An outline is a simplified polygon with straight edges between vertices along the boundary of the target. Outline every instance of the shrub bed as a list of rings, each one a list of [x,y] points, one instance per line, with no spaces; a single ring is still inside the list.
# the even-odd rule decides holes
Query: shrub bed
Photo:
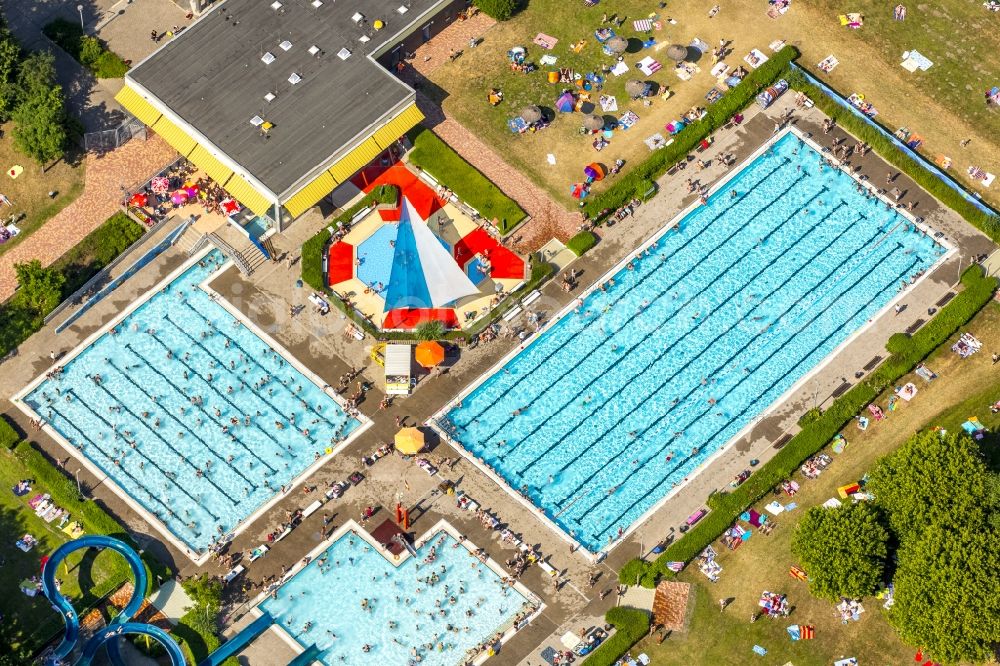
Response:
[[[997,285],[997,279],[984,275],[980,265],[968,267],[961,279],[965,289],[954,298],[927,324],[911,337],[904,340],[895,335],[891,344],[895,351],[867,380],[855,386],[833,402],[831,406],[817,418],[807,424],[770,460],[733,492],[711,494],[707,502],[712,511],[683,537],[671,545],[653,562],[633,560],[620,569],[619,578],[623,584],[642,584],[651,588],[658,578],[675,575],[665,565],[671,561],[690,561],[732,524],[741,513],[763,497],[798,468],[804,460],[818,452],[863,408],[878,397],[881,392],[911,370],[973,317],[990,300]]]
[[[1000,242],[1000,217],[984,212],[970,202],[958,192],[898,147],[870,123],[860,118],[827,95],[822,89],[811,83],[798,68],[791,68],[785,76],[791,87],[806,94],[824,114],[836,120],[837,124],[867,144],[887,162],[906,174],[917,184],[996,242]]]
[[[122,78],[129,69],[128,65],[120,56],[109,50],[103,41],[95,37],[84,35],[82,27],[76,22],[58,18],[45,25],[41,31],[57,45],[94,74],[98,78]]]
[[[21,439],[16,429],[8,420],[6,416],[0,414],[0,449],[13,449]]]
[[[589,231],[581,231],[567,241],[566,247],[573,251],[577,257],[581,256],[595,246],[596,246],[598,239],[595,234]]]
[[[704,139],[728,122],[732,116],[750,104],[758,93],[786,73],[789,63],[798,56],[798,51],[789,45],[771,57],[764,65],[748,74],[740,84],[730,90],[718,101],[707,108],[707,116],[691,124],[674,137],[673,143],[653,152],[650,156],[616,181],[608,190],[589,198],[584,209],[593,219],[598,219],[602,210],[619,208],[635,197],[642,197],[668,169],[686,157]]]
[[[605,617],[606,622],[615,626],[616,632],[585,659],[583,663],[587,666],[611,666],[649,632],[650,622],[649,614],[645,611],[627,607],[616,607],[609,610]]]
[[[479,212],[484,218],[496,220],[496,224],[502,234],[506,234],[527,216],[525,211],[435,134],[430,130],[419,126],[410,130],[408,136],[415,147],[409,154],[409,161],[427,172],[443,185],[451,189],[457,196]]]

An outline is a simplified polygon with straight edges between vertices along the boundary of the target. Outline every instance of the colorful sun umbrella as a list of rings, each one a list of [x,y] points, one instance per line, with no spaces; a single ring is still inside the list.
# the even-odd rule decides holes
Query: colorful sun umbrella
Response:
[[[555,108],[560,112],[567,113],[572,112],[575,106],[575,99],[571,92],[565,92],[555,101]]]
[[[584,173],[589,180],[599,181],[603,179],[606,175],[603,165],[596,163],[591,163],[584,168]]]
[[[129,199],[129,203],[134,206],[141,207],[146,206],[148,202],[148,198],[146,194],[142,192],[137,192]]]
[[[154,193],[161,194],[165,194],[169,188],[169,179],[163,176],[160,176],[153,178],[150,184],[151,189]]]
[[[183,190],[188,196],[189,198],[193,198],[198,195],[199,189],[196,185],[190,184],[186,184]]]
[[[171,201],[175,204],[180,205],[185,203],[188,199],[187,193],[183,190],[176,190],[171,196]]]
[[[445,353],[444,349],[438,342],[432,341],[424,341],[417,345],[415,351],[415,359],[418,364],[425,368],[430,368],[438,365],[443,361]]]
[[[419,452],[423,449],[425,442],[425,437],[423,432],[417,428],[413,427],[402,428],[394,437],[395,448],[401,453],[405,455],[413,455]]]
[[[589,194],[588,190],[586,188],[586,184],[582,183],[577,183],[572,186],[571,191],[571,195],[573,198],[582,200],[584,198]]]

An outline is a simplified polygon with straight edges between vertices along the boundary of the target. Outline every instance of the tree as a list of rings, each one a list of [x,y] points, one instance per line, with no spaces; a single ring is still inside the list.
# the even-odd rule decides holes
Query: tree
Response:
[[[509,20],[518,8],[518,0],[474,0],[475,5],[482,11],[489,16],[499,21]]]
[[[15,264],[14,268],[20,287],[16,294],[25,304],[39,315],[44,316],[53,310],[60,302],[62,298],[61,290],[65,280],[65,275],[61,272],[52,268],[43,268],[39,260],[33,260],[27,263]]]
[[[898,553],[899,564],[894,580],[895,602],[888,617],[903,639],[912,645],[925,647],[937,660],[951,662],[963,661],[986,662],[995,658],[991,647],[1000,641],[1000,586],[996,581],[996,572],[1000,570],[1000,551],[995,547],[1000,541],[1000,531],[956,525],[951,521],[929,525],[919,537],[906,542]]]
[[[443,323],[438,320],[430,320],[419,325],[416,329],[415,334],[418,339],[423,340],[437,340],[443,338],[445,334],[445,328]]]
[[[882,580],[887,554],[888,532],[882,524],[878,512],[868,503],[856,503],[833,509],[817,506],[810,509],[796,526],[791,546],[793,552],[800,560],[809,577],[809,589],[815,596],[835,601],[842,596],[855,597],[873,594]]]
[[[16,105],[18,97],[17,76],[17,71],[21,53],[19,45],[0,17],[0,122],[4,122],[9,119]]]
[[[38,96],[48,92],[51,88],[57,85],[56,80],[55,57],[50,51],[39,51],[32,53],[23,59],[18,69],[17,82],[22,94],[22,101],[31,97]]]
[[[937,432],[927,431],[916,434],[894,452],[878,460],[870,472],[867,489],[875,495],[877,505],[886,512],[890,529],[901,542],[918,536],[927,525],[958,521],[983,525],[996,505],[996,496],[987,492],[990,475],[977,444],[963,433],[940,436]]]
[[[35,160],[38,164],[42,165],[62,157],[68,140],[67,121],[61,87],[54,86],[45,91],[39,92],[21,102],[15,110],[12,116],[16,124],[13,133],[14,143],[18,150]]]
[[[194,602],[194,606],[185,608],[185,620],[200,632],[214,635],[217,630],[217,618],[221,610],[222,584],[218,579],[206,574],[183,581],[182,586],[184,590]]]

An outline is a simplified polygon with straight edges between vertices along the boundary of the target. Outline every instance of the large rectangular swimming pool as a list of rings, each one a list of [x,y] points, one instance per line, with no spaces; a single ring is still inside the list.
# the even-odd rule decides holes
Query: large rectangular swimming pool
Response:
[[[344,441],[360,425],[333,398],[198,286],[217,271],[225,258],[213,250],[61,366],[63,371],[43,380],[22,401],[103,474],[107,475],[133,500],[162,523],[171,534],[195,553],[204,553],[313,464]]]
[[[751,422],[940,258],[946,250],[841,170],[828,166],[820,154],[790,132],[780,138],[711,196],[707,204],[693,210],[513,358],[438,419],[438,425],[590,551],[605,548]]]

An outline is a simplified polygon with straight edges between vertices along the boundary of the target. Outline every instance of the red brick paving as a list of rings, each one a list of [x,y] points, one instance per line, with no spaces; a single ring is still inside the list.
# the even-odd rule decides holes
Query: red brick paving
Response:
[[[521,252],[535,251],[555,236],[565,242],[577,231],[582,219],[578,212],[568,211],[522,173],[512,167],[491,148],[419,91],[418,86],[417,103],[426,118],[425,124],[465,159],[521,206],[532,218],[513,233],[514,247]],[[468,50],[471,37],[479,38],[495,25],[495,21],[481,13],[471,19],[455,22],[417,50],[411,63],[400,76],[412,85],[432,72],[447,61],[450,49],[457,51]]]
[[[0,301],[4,301],[13,294],[17,285],[14,264],[38,259],[44,267],[55,261],[118,210],[121,197],[121,186],[133,185],[136,180],[150,174],[176,156],[176,151],[156,135],[150,134],[148,141],[133,140],[122,147],[101,157],[90,154],[86,157],[84,189],[80,196],[52,218],[18,246],[0,256]]]

